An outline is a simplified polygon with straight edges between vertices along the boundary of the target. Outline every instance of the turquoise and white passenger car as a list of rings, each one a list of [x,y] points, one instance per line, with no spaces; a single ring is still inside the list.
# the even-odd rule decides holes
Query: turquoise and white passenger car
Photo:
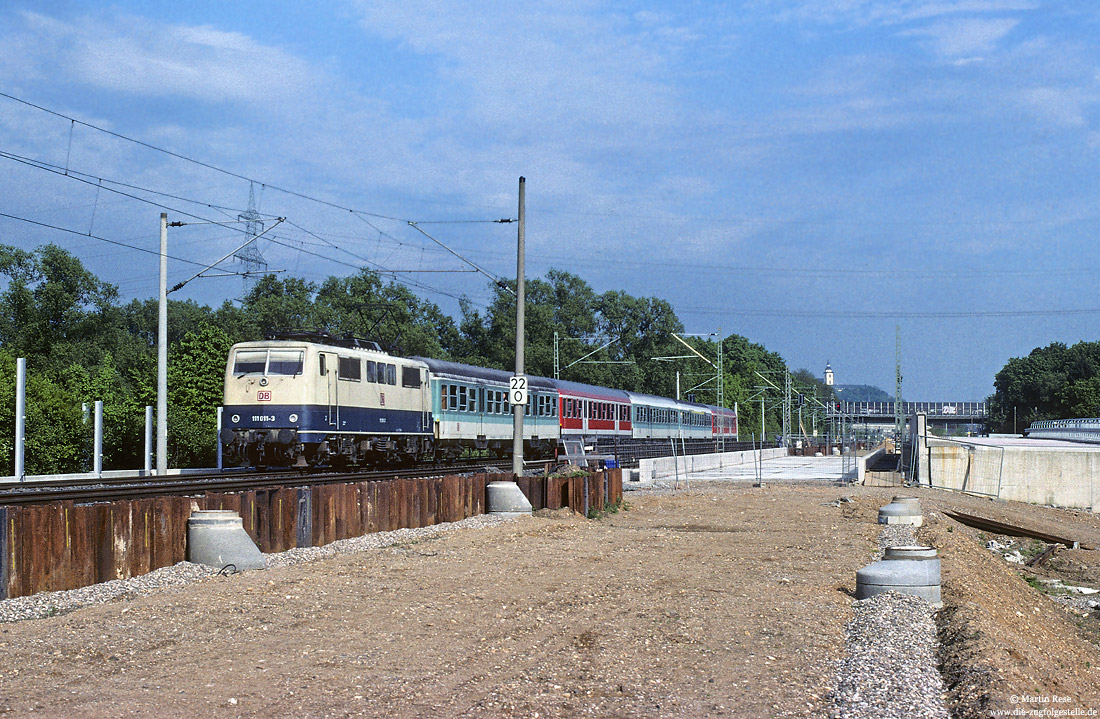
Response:
[[[431,410],[435,420],[433,432],[438,455],[457,457],[465,447],[481,450],[489,450],[502,457],[512,451],[514,418],[508,398],[509,379],[512,375],[508,372],[429,358],[416,357],[411,358],[426,365],[431,377]],[[552,457],[557,444],[560,432],[558,413],[558,392],[547,379],[528,375],[528,395],[523,430],[525,456]]]
[[[666,438],[701,439],[708,439],[712,437],[712,412],[705,405],[634,392],[628,392],[632,413],[631,436],[635,439],[662,439]]]

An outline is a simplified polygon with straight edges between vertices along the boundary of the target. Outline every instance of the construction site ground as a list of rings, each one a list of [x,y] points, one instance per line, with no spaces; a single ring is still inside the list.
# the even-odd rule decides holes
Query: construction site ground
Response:
[[[689,489],[628,493],[624,510],[591,520],[560,510],[485,528],[446,531],[427,539],[290,567],[213,578],[184,587],[46,618],[0,625],[0,714],[10,716],[88,717],[709,717],[826,716],[854,600],[856,570],[876,559],[877,511],[899,489],[840,487],[825,481],[766,484],[694,481]],[[1100,710],[1099,614],[1084,603],[1062,604],[1049,594],[1070,591],[1038,580],[1058,578],[1068,585],[1100,587],[1100,517],[1088,512],[1019,505],[928,489],[918,490],[927,523],[917,536],[941,552],[944,608],[939,614],[942,666],[955,716],[989,716],[1018,709]],[[979,532],[944,516],[943,510],[956,510],[1075,538],[1090,549],[1063,549],[1035,572],[1005,560],[1006,550],[1033,555],[1041,546]]]

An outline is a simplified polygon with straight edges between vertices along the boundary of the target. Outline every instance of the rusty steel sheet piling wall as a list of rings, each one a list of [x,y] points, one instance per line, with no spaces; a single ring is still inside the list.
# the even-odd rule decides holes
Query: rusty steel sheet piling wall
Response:
[[[456,521],[485,512],[486,485],[492,481],[512,479],[512,475],[484,474],[423,479],[405,479],[283,488],[262,488],[236,493],[213,492],[192,496],[161,497],[89,504],[64,501],[38,505],[0,506],[0,599],[75,588],[138,575],[186,560],[187,521],[193,509],[227,509],[240,513],[244,528],[263,553],[281,552],[294,547],[321,546],[334,541],[370,533]],[[586,516],[591,508],[598,510],[622,498],[621,470],[612,470],[579,477],[520,477],[517,482],[535,510],[568,506]]]

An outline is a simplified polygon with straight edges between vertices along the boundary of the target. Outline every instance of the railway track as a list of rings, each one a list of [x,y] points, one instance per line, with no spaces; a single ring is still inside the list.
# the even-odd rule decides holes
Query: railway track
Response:
[[[71,501],[81,503],[103,502],[157,496],[183,496],[211,491],[246,491],[256,489],[387,480],[397,478],[424,478],[487,471],[486,463],[468,464],[350,472],[304,472],[297,470],[239,473],[220,472],[207,474],[174,475],[165,477],[85,478],[28,482],[0,485],[0,506],[39,504],[60,501]]]

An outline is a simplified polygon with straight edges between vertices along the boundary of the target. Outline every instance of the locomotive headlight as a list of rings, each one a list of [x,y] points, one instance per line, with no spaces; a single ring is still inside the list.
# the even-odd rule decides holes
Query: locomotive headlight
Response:
[[[231,421],[234,423],[239,423],[240,421],[240,415],[236,414],[235,414],[231,416]]]
[[[262,377],[259,381],[260,386],[267,386],[268,384],[268,380],[266,377]]]
[[[288,418],[291,423],[299,421],[298,420],[298,415],[295,413],[291,413]]]

